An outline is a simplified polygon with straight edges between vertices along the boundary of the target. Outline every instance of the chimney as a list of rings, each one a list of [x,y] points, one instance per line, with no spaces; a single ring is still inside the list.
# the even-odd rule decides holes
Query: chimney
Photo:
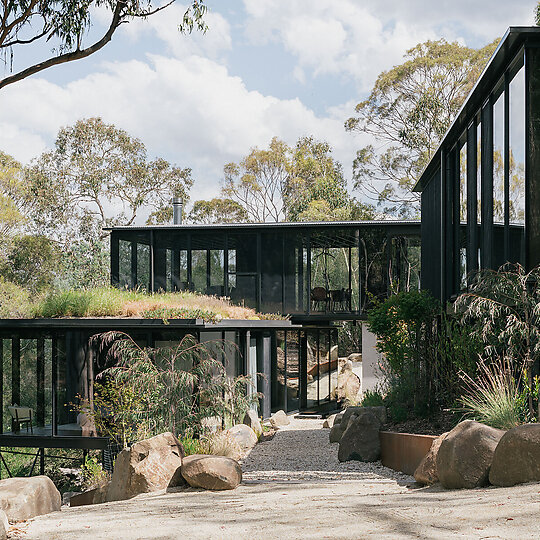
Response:
[[[182,224],[183,203],[181,198],[179,197],[173,197],[172,201],[173,211],[173,223],[174,225],[178,225]]]

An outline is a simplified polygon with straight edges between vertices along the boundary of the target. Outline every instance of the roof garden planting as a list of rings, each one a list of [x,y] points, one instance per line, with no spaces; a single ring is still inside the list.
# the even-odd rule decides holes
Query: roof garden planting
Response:
[[[120,290],[115,288],[103,287],[104,288],[54,291],[34,300],[30,300],[23,306],[18,302],[13,304],[13,310],[4,304],[3,318],[64,318],[68,317],[87,318],[104,317],[154,319],[201,319],[208,323],[217,322],[223,319],[246,319],[251,320],[277,318],[278,315],[258,314],[253,309],[232,304],[228,299],[188,292],[161,293],[151,294],[141,291]]]

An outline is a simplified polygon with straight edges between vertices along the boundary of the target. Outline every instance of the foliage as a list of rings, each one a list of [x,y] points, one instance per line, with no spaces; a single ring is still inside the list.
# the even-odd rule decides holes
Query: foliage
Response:
[[[58,317],[124,317],[157,318],[163,319],[175,318],[184,312],[190,318],[202,318],[208,321],[215,321],[221,318],[243,319],[256,318],[255,310],[232,305],[228,300],[187,292],[148,294],[143,292],[122,290],[111,287],[99,287],[74,290],[53,290],[43,297],[37,299],[33,308],[33,316],[51,318]]]
[[[540,26],[540,2],[538,2],[536,6],[534,11],[535,15],[535,21],[536,25]]]
[[[440,39],[419,44],[406,52],[405,62],[379,75],[368,98],[355,107],[356,116],[349,118],[345,124],[346,130],[366,133],[375,137],[379,147],[384,146],[385,150],[381,154],[375,145],[369,145],[359,150],[353,165],[355,186],[384,207],[387,212],[406,216],[418,214],[419,196],[411,190],[486,64],[498,44],[498,40],[480,49],[474,49]]]
[[[12,238],[7,249],[6,261],[0,264],[0,274],[6,279],[28,290],[34,294],[50,288],[57,277],[60,255],[58,248],[54,243],[44,236],[25,235]]]
[[[219,342],[200,343],[190,334],[183,337],[175,347],[155,349],[141,348],[127,335],[115,331],[93,337],[93,342],[105,349],[113,365],[102,372],[99,376],[109,378],[122,387],[128,387],[138,398],[134,413],[139,414],[138,425],[144,425],[147,432],[154,434],[166,431],[191,435],[201,433],[203,419],[210,417],[231,418],[233,422],[238,421],[252,405],[258,401],[259,395],[247,393],[251,381],[249,377],[241,376],[232,379],[227,376],[225,366],[212,355],[223,356],[225,351],[219,351],[223,344]]]
[[[165,321],[169,319],[202,319],[206,322],[217,322],[220,318],[217,314],[207,310],[184,308],[162,307],[152,307],[142,311],[141,314],[142,318],[148,318],[161,319]]]
[[[107,236],[102,227],[132,224],[144,207],[158,212],[169,206],[170,196],[177,196],[187,199],[187,191],[192,185],[191,170],[177,167],[160,158],[148,160],[145,144],[113,125],[104,123],[99,117],[76,121],[75,126],[65,127],[59,131],[53,151],[45,152],[28,172],[26,202],[33,227],[40,232],[58,240],[65,247],[84,240],[90,244]]]
[[[219,431],[203,436],[200,441],[201,454],[205,454],[223,456],[237,459],[241,456],[242,452],[241,448],[237,440],[227,431]]]
[[[110,474],[106,471],[104,471],[101,464],[96,457],[87,456],[81,467],[83,476],[83,484],[85,489],[91,489],[103,486],[107,483],[110,478]]]
[[[23,169],[22,165],[10,156],[0,151],[0,245],[9,234],[17,231],[24,222],[24,216],[18,204],[23,183]]]
[[[527,396],[519,388],[519,384],[514,375],[512,367],[507,361],[499,359],[489,365],[483,360],[479,362],[478,376],[474,379],[467,375],[463,375],[468,391],[460,399],[464,411],[475,419],[493,427],[507,430],[528,421],[534,421],[534,418],[528,417],[527,410]]]
[[[311,137],[301,137],[293,149],[275,136],[270,143],[268,149],[262,150],[255,148],[238,164],[230,163],[224,169],[225,181],[222,191],[223,200],[233,200],[245,210],[249,221],[259,222],[272,221],[332,221],[354,219],[373,219],[373,208],[363,204],[350,197],[346,185],[341,164],[332,157],[332,150],[328,142],[318,141]]]
[[[223,223],[238,223],[247,222],[249,219],[248,213],[240,203],[231,199],[223,198],[214,198],[210,200],[199,200],[194,202],[193,207],[189,214],[188,220],[193,223],[202,223],[206,224]]]
[[[506,264],[497,271],[488,269],[479,271],[473,280],[467,292],[458,297],[455,303],[455,310],[461,314],[463,323],[469,325],[471,332],[485,343],[484,359],[507,358],[516,373],[525,370],[529,382],[533,382],[533,370],[540,357],[540,266],[527,272],[520,264]],[[533,388],[529,388],[528,406],[530,416],[535,415]]]
[[[17,73],[9,75],[0,80],[0,88],[18,81],[53,66],[87,57],[103,48],[111,39],[116,30],[123,24],[135,19],[145,19],[173,4],[175,0],[159,3],[148,0],[55,0],[38,2],[34,0],[19,0],[0,3],[0,51],[3,55],[4,63],[12,65],[15,51],[18,59],[30,45],[35,44],[41,50],[52,45],[52,53],[49,58],[30,65]],[[207,31],[204,18],[207,8],[204,0],[190,0],[179,27],[182,32],[191,32],[195,26],[200,31]],[[94,18],[98,9],[102,16],[106,13],[110,17],[108,27],[93,43],[89,44],[86,38],[94,25]]]
[[[0,276],[0,319],[11,318],[27,318],[32,316],[32,305],[30,298],[29,292],[16,284],[6,281]]]
[[[372,391],[368,389],[364,392],[362,400],[360,405],[364,407],[381,406],[385,405],[384,404],[384,400],[383,396],[379,391],[375,390]]]
[[[60,275],[58,281],[59,287],[63,289],[86,289],[107,287],[110,282],[110,259],[109,242],[105,240],[94,239],[91,241],[81,240],[64,248],[60,255]]]
[[[187,432],[180,440],[184,450],[186,456],[196,454],[200,454],[204,453],[202,448],[200,439],[193,437],[193,435]]]
[[[419,291],[399,293],[376,305],[368,314],[369,329],[377,335],[377,348],[383,355],[379,365],[383,378],[383,390],[386,394],[385,402],[394,421],[404,421],[410,416],[427,416],[452,406],[463,389],[458,374],[463,372],[473,376],[476,370],[476,359],[482,347],[482,343],[454,318],[444,313],[440,304],[425,291]]]

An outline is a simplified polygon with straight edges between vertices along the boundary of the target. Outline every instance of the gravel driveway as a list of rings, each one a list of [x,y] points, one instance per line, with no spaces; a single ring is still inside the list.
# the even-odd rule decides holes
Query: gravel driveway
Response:
[[[487,538],[540,539],[540,484],[531,484],[509,488],[489,488],[470,490],[446,491],[439,487],[419,488],[411,478],[375,464],[352,462],[340,464],[337,459],[337,444],[330,445],[321,420],[293,420],[270,441],[259,444],[243,462],[244,481],[236,490],[225,492],[205,492],[192,489],[177,492],[142,495],[128,501],[76,508],[63,508],[61,512],[38,517],[21,528],[24,532],[10,537],[36,540],[145,539],[273,539],[344,538],[403,539]]]

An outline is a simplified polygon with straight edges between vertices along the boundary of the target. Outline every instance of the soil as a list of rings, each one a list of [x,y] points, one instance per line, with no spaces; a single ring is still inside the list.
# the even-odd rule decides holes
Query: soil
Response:
[[[459,423],[462,419],[461,415],[450,411],[444,411],[436,416],[428,418],[420,418],[412,419],[399,423],[390,421],[385,424],[382,429],[386,431],[393,431],[401,433],[410,433],[426,435],[439,435],[449,431]]]

